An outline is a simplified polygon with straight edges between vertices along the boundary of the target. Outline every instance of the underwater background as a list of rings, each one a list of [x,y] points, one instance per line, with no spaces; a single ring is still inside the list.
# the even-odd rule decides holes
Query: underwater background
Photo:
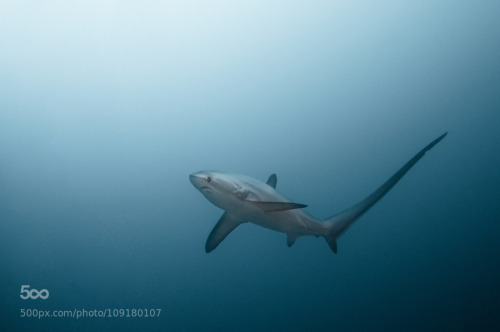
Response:
[[[169,1],[2,1],[0,5],[0,327],[1,331],[83,331],[88,330],[147,331],[304,331],[494,331],[500,324],[500,2],[496,1]],[[210,254],[204,252],[205,239],[223,212],[208,202],[189,182],[188,174],[205,169],[232,171],[264,180],[276,172],[279,191],[294,201],[308,204],[306,211],[322,220],[362,200],[426,145],[447,130],[449,135],[424,156],[397,185],[338,240],[338,255],[333,254],[323,238],[302,237],[288,249],[285,235],[250,224],[241,225]],[[151,317],[116,317],[38,317],[42,311],[107,310],[155,310]],[[46,299],[21,299],[23,285],[50,294]]]

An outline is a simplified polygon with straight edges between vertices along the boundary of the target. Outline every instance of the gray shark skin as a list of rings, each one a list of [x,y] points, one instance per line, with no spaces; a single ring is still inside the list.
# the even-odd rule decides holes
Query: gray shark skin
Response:
[[[194,173],[189,176],[191,183],[213,204],[225,211],[211,232],[207,240],[205,248],[207,253],[215,249],[229,233],[242,223],[251,222],[257,225],[286,234],[288,247],[292,246],[298,237],[308,235],[323,236],[333,252],[337,254],[337,238],[343,234],[353,223],[357,219],[385,195],[424,155],[428,151],[446,136],[446,132],[422,149],[390,178],[371,194],[357,204],[344,211],[322,221],[314,218],[301,209],[307,205],[292,202],[276,190],[277,177],[273,173],[265,183],[244,175],[215,171],[203,171]]]

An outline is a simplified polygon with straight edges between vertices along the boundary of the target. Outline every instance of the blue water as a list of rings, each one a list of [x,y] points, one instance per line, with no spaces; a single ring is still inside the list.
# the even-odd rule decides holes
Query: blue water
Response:
[[[48,1],[3,1],[0,7],[0,310],[1,331],[83,331],[88,330],[147,331],[460,331],[497,330],[500,310],[500,30],[498,1],[217,1]],[[223,212],[208,202],[189,182],[188,174],[208,168],[242,173],[265,181],[271,173],[278,173],[278,190],[294,201],[310,205],[306,210],[321,220],[356,203],[381,184],[418,151],[445,131],[450,132],[378,203],[338,240],[338,255],[332,253],[323,238],[303,237],[288,249],[285,235],[250,224],[240,226],[209,255],[204,252],[205,239]],[[85,310],[125,309],[160,310],[159,317],[32,318],[21,313]],[[47,299],[20,299],[22,285],[51,293]]]

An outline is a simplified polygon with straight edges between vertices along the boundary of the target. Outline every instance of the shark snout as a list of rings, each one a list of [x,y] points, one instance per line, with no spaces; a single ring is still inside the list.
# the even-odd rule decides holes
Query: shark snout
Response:
[[[202,172],[195,172],[197,173],[190,174],[189,177],[190,181],[193,185],[193,186],[199,190],[206,188],[208,188],[206,181],[207,176],[206,173]]]
[[[199,175],[196,174],[198,173],[192,173],[194,174],[190,174],[189,177],[190,182],[191,182],[197,189],[200,181],[201,180]]]

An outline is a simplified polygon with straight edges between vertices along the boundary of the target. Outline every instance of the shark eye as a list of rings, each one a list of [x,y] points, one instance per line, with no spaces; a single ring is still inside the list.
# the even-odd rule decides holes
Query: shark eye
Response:
[[[210,183],[211,183],[212,180],[210,176],[209,175],[206,179],[207,182]]]

